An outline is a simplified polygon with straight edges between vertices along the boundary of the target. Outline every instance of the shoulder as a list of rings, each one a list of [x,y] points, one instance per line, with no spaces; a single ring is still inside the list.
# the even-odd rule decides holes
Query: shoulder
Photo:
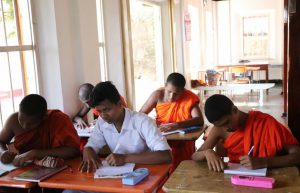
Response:
[[[8,118],[5,124],[5,128],[13,130],[21,127],[20,126],[18,119],[18,112],[14,112],[16,113],[11,114]]]
[[[255,121],[277,121],[274,117],[266,113],[265,113],[258,111],[249,111],[248,114],[249,118],[253,119]]]
[[[48,110],[47,114],[48,114],[47,120],[48,119],[49,121],[64,120],[68,120],[68,121],[72,119],[66,114],[59,110]]]
[[[143,124],[147,123],[145,124],[150,124],[154,123],[154,120],[145,114],[140,112],[133,111],[129,109],[125,109],[130,113],[131,121],[135,124]]]

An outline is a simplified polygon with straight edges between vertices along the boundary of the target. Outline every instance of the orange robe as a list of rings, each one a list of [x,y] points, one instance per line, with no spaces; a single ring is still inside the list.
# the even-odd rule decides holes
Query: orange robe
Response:
[[[38,128],[27,131],[19,135],[15,136],[14,144],[15,148],[20,152],[18,153],[23,153],[33,149],[48,149],[60,147],[64,146],[69,147],[79,148],[79,138],[71,120],[67,115],[58,110],[48,110],[48,115],[47,117]]]
[[[223,145],[227,149],[230,162],[239,162],[239,157],[247,154],[251,147],[254,146],[254,149],[252,153],[253,157],[269,157],[276,156],[277,154],[282,152],[284,145],[293,144],[298,144],[298,142],[289,130],[271,116],[267,114],[257,111],[249,111],[248,117],[244,128],[239,128],[228,136],[224,141]]]
[[[177,100],[173,102],[168,102],[158,103],[156,106],[156,112],[157,116],[156,120],[157,124],[172,123],[188,120],[192,118],[191,113],[191,108],[200,102],[198,96],[188,90],[184,90],[181,97]],[[195,151],[195,141],[168,141],[168,142],[172,149],[173,159],[172,163],[171,172],[174,171],[181,161],[186,160],[190,160],[192,155]]]

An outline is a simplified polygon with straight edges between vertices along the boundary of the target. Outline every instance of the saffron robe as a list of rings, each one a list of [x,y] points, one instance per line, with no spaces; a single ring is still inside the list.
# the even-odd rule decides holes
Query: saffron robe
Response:
[[[230,162],[239,162],[239,156],[247,155],[252,146],[254,147],[252,154],[255,157],[270,157],[278,155],[278,153],[282,153],[284,145],[294,144],[298,144],[298,142],[289,130],[270,115],[257,111],[249,111],[247,120],[245,125],[243,128],[239,128],[228,136],[224,141],[223,145],[227,150]]]
[[[15,148],[20,152],[18,153],[23,153],[33,149],[48,149],[60,147],[64,146],[65,147],[70,147],[79,148],[79,138],[71,120],[67,115],[58,110],[48,110],[48,114],[47,117],[41,124],[38,128],[32,129],[20,134],[15,137],[14,144]]]
[[[156,113],[157,115],[156,120],[157,124],[173,123],[188,120],[192,118],[191,111],[192,107],[200,103],[200,101],[197,95],[185,89],[183,92],[181,97],[177,100],[173,102],[164,102],[156,104]],[[171,172],[174,171],[181,161],[186,160],[190,160],[192,155],[195,151],[195,141],[168,141],[168,142],[172,149],[173,159],[172,163]]]

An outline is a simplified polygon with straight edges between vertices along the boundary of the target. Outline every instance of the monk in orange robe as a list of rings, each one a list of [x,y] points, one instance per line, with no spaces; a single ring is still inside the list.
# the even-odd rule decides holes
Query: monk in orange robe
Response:
[[[223,95],[213,95],[205,102],[205,114],[207,118],[214,126],[204,144],[200,147],[198,151],[193,154],[193,159],[197,161],[206,159],[210,170],[217,171],[222,171],[225,166],[220,156],[213,149],[220,139],[223,140],[223,145],[227,152],[230,162],[236,162],[248,168],[252,169],[291,166],[300,166],[300,148],[298,142],[289,130],[270,115],[257,111],[250,111],[247,113],[241,111],[234,105],[230,99]],[[253,146],[253,152],[249,151]]]
[[[73,122],[76,123],[77,127],[84,129],[88,127],[88,123],[84,120],[84,118],[88,113],[91,109],[89,96],[92,91],[94,88],[95,87],[91,84],[89,83],[85,83],[81,85],[80,85],[78,94],[79,96],[80,101],[84,104],[80,110],[78,112],[73,118]],[[82,151],[84,147],[87,142],[87,138],[80,138],[80,150]],[[95,109],[92,109],[93,110],[94,118],[98,118],[99,117],[101,112],[99,112]],[[121,96],[120,95],[121,102],[122,100],[122,104],[125,108],[127,106],[125,101],[123,97]]]
[[[201,111],[199,107],[200,100],[199,100],[198,96],[184,88],[186,83],[184,76],[178,73],[171,73],[168,77],[164,88],[160,88],[154,92],[152,94],[143,106],[140,111],[147,114],[151,112],[153,108],[155,108],[157,117],[156,116],[156,121],[159,127],[162,132],[175,130],[181,128],[185,128],[193,126],[202,126],[204,122]],[[171,172],[177,167],[182,160],[190,160],[192,155],[195,150],[195,141],[167,141],[172,148],[173,160]]]
[[[70,118],[65,114],[58,110],[47,110],[47,104],[45,99],[39,95],[33,94],[24,97],[20,104],[19,112],[13,114],[9,117],[0,134],[0,162],[7,163],[13,162],[14,165],[20,166],[29,160],[39,160],[47,156],[59,157],[65,159],[72,158],[79,155],[79,138]],[[7,146],[10,142],[14,137],[14,145],[18,154],[11,152],[7,149]]]

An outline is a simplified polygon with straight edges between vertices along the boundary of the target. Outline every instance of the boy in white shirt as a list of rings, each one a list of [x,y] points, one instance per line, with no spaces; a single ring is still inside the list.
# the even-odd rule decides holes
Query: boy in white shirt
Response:
[[[135,112],[123,107],[120,95],[116,88],[111,82],[108,81],[97,84],[90,95],[90,100],[91,106],[101,113],[95,126],[95,129],[88,141],[83,150],[83,159],[80,165],[79,170],[82,172],[89,172],[93,171],[101,166],[101,162],[98,155],[97,155],[102,147],[107,144],[112,152],[106,159],[109,165],[118,166],[128,163],[149,164],[171,163],[172,159],[170,148],[166,140],[158,129],[154,120],[142,113]],[[85,192],[87,191],[65,190],[64,193],[72,193]]]

